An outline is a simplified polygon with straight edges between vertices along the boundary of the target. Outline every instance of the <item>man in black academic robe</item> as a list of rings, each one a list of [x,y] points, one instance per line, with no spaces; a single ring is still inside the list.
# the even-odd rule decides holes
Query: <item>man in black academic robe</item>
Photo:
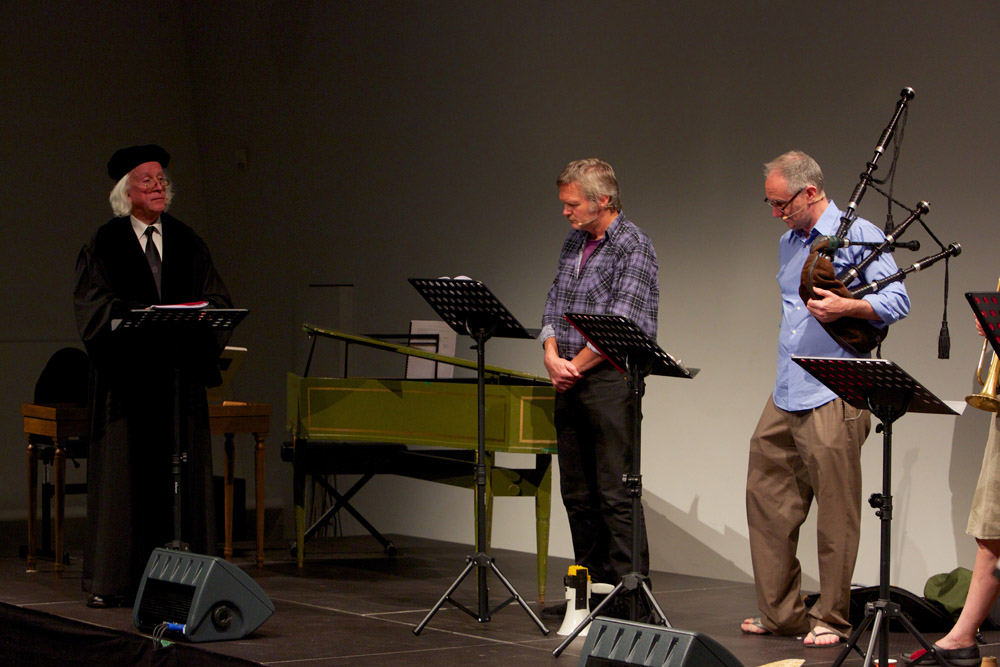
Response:
[[[232,308],[228,291],[216,271],[206,244],[190,227],[164,212],[172,191],[163,173],[170,156],[158,146],[140,146],[119,150],[108,164],[109,173],[117,182],[119,201],[124,193],[128,213],[103,225],[78,255],[75,309],[79,331],[95,368],[90,447],[88,457],[88,542],[84,558],[83,586],[90,594],[88,606],[107,607],[128,604],[133,600],[151,551],[176,539],[188,543],[194,552],[212,554],[215,550],[215,527],[212,488],[212,456],[205,388],[219,383],[217,359],[226,341],[207,330],[194,340],[182,340],[172,331],[113,330],[113,322],[133,310],[156,305],[207,301],[210,308]],[[181,483],[182,535],[174,535],[173,489],[174,413],[175,392],[179,406],[181,450],[187,454]],[[160,285],[144,249],[156,236],[160,237],[156,257]],[[112,205],[120,215],[123,211],[112,191]],[[155,235],[141,233],[155,225]]]

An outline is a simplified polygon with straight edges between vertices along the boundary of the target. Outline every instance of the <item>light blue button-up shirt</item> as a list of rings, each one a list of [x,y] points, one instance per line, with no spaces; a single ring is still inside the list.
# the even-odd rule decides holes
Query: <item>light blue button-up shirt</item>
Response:
[[[782,311],[778,348],[777,375],[773,394],[774,402],[779,408],[789,411],[811,409],[833,400],[836,395],[791,359],[792,355],[802,356],[852,358],[853,354],[841,347],[809,312],[799,294],[802,270],[812,245],[818,237],[835,235],[843,214],[831,201],[807,237],[790,230],[779,240],[779,270],[777,276],[782,298]],[[876,326],[890,325],[906,316],[911,306],[902,281],[885,286],[875,294],[864,296],[881,320]],[[885,252],[863,271],[862,280],[847,286],[853,288],[896,273],[898,269],[891,253]],[[885,237],[875,225],[858,217],[849,229],[847,238],[852,241],[883,241]],[[837,274],[849,266],[856,266],[872,249],[854,246],[835,251],[834,267]]]

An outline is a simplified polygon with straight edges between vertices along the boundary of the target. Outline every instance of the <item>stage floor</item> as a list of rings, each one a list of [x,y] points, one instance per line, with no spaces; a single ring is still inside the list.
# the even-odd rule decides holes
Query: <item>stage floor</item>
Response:
[[[417,637],[412,632],[463,569],[470,546],[394,535],[399,554],[391,558],[369,537],[325,538],[309,542],[305,567],[300,572],[285,546],[268,549],[264,569],[253,567],[252,544],[241,544],[234,561],[260,584],[276,607],[275,614],[255,632],[241,640],[183,645],[166,664],[255,664],[306,667],[398,665],[420,667],[479,665],[483,667],[578,664],[585,639],[577,638],[557,660],[551,653],[564,639],[556,634],[560,621],[544,620],[552,632],[545,637],[516,602],[496,613],[484,624],[446,604]],[[0,558],[0,608],[9,638],[0,640],[0,664],[47,664],[47,649],[61,655],[60,664],[77,664],[72,658],[87,657],[78,664],[118,664],[122,642],[145,647],[131,665],[149,661],[153,639],[141,636],[133,627],[130,609],[95,610],[87,608],[80,586],[80,564],[77,560],[58,578],[51,562],[42,562],[36,573],[26,573],[22,558]],[[806,649],[796,638],[742,636],[738,621],[756,612],[753,584],[655,572],[651,574],[654,594],[674,628],[702,633],[726,647],[747,667],[789,659],[803,659],[806,666],[832,664],[841,649]],[[530,554],[495,549],[496,565],[537,613],[542,607],[537,601],[535,558]],[[562,582],[569,560],[550,558],[547,605],[562,597]],[[474,572],[453,596],[468,607],[477,608]],[[895,657],[918,646],[906,633],[892,633],[889,656]],[[491,608],[508,597],[502,584],[489,572]],[[988,632],[984,655],[1000,654],[1000,632]],[[118,639],[118,650],[102,658],[101,651],[114,643]],[[863,660],[853,653],[844,664],[861,665]],[[931,642],[941,634],[924,635]]]

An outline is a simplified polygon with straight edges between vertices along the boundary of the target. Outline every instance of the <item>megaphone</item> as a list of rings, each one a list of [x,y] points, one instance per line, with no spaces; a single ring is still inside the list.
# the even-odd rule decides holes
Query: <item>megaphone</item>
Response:
[[[568,573],[564,579],[566,603],[566,612],[562,623],[556,634],[562,636],[570,635],[590,614],[589,602],[592,594],[605,595],[609,594],[614,588],[611,584],[591,583],[587,568],[574,565],[569,567]],[[578,636],[586,636],[589,629],[589,625],[580,632]]]

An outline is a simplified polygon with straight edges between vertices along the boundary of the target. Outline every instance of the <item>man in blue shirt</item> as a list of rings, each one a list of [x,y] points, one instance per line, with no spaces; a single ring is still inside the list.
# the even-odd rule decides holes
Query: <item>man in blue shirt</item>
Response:
[[[587,568],[593,581],[616,584],[632,570],[632,501],[621,477],[632,470],[630,391],[625,376],[605,360],[562,316],[568,312],[623,315],[655,340],[659,294],[656,253],[647,235],[622,215],[618,184],[612,166],[598,159],[571,161],[557,181],[564,215],[572,225],[560,253],[558,271],[547,296],[542,325],[545,367],[556,390],[555,416],[562,496],[570,524],[576,563]],[[640,513],[640,574],[648,575],[648,551],[645,527]]]
[[[839,345],[821,325],[846,317],[860,318],[881,329],[908,315],[909,301],[902,282],[893,283],[862,299],[846,298],[816,287],[815,298],[803,303],[799,293],[803,266],[816,239],[836,234],[843,214],[825,195],[820,166],[805,153],[792,150],[765,165],[765,202],[790,230],[779,239],[779,270],[777,276],[782,299],[776,383],[750,442],[746,503],[751,552],[760,617],[746,618],[740,629],[749,634],[804,635],[805,646],[824,646],[838,643],[849,635],[850,585],[858,550],[860,527],[861,493],[860,449],[870,430],[870,413],[851,407],[790,359],[793,355],[850,358],[856,356]],[[807,611],[800,592],[801,570],[796,554],[799,530],[816,499],[820,597]],[[867,283],[898,272],[891,254],[885,253],[863,271],[862,282]],[[883,241],[883,233],[866,220],[856,219],[846,235],[850,241]],[[833,264],[836,272],[859,263],[867,251],[860,245],[835,252]]]

